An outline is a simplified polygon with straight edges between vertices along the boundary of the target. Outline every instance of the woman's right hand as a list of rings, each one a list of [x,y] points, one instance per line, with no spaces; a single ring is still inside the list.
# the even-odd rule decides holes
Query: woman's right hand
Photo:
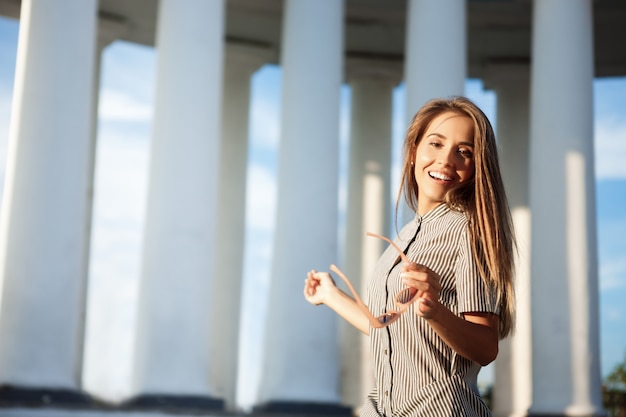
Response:
[[[311,270],[307,275],[303,291],[305,299],[310,303],[314,305],[325,304],[337,313],[365,335],[369,335],[369,322],[367,317],[353,298],[349,296],[336,286],[335,282],[328,272],[319,272],[315,270]]]
[[[312,270],[308,272],[304,287],[304,297],[311,304],[316,305],[325,304],[332,291],[337,290],[336,285],[330,274],[327,272],[319,272],[315,270]]]

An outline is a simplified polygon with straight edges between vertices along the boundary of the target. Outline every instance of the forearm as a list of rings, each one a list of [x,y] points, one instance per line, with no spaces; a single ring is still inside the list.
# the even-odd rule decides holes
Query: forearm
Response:
[[[444,306],[440,304],[436,314],[426,320],[430,325],[444,341],[444,342],[460,355],[484,366],[492,362],[496,357],[498,353],[498,320],[496,315],[487,313],[472,313],[471,317],[462,318],[456,315]]]
[[[358,330],[367,335],[369,335],[369,321],[365,315],[358,306],[355,300],[337,287],[336,290],[331,293],[324,304],[336,312],[340,316],[354,326]]]

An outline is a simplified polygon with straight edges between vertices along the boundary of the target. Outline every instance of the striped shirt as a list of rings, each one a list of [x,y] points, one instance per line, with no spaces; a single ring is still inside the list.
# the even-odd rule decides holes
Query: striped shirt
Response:
[[[442,340],[423,318],[415,314],[414,303],[400,318],[385,328],[380,329],[370,328],[370,339],[375,381],[375,386],[361,410],[361,417],[372,417],[431,416],[435,417],[470,416],[491,416],[491,413],[480,397],[477,386],[477,377],[481,366],[457,354]],[[459,316],[465,312],[486,312],[499,313],[499,308],[481,278],[472,254],[466,215],[442,204],[423,216],[418,216],[401,230],[395,242],[407,255],[409,260],[428,267],[439,275],[441,279],[440,303]],[[395,250],[389,246],[378,261],[369,284],[368,305],[375,316],[398,307],[394,304],[395,295],[403,288],[399,275],[402,265]]]

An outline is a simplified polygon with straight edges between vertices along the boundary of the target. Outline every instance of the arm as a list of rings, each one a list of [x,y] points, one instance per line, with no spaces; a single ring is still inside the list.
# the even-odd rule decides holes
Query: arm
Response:
[[[314,305],[324,304],[330,308],[364,334],[369,336],[369,321],[365,315],[358,306],[355,300],[337,287],[329,274],[325,272],[310,271],[307,276],[304,287],[304,296],[307,301]]]
[[[402,274],[405,285],[417,288],[421,292],[415,308],[417,314],[425,318],[429,324],[442,339],[448,345],[459,354],[466,358],[485,366],[494,360],[498,353],[498,318],[496,314],[477,312],[465,313],[463,317],[459,317],[439,302],[439,292],[441,288],[438,275],[425,266],[413,264],[415,269],[409,270],[406,266]]]
[[[495,359],[498,353],[498,318],[496,314],[476,312],[464,314],[464,318],[457,316],[444,306],[438,303],[437,313],[427,320],[431,326],[448,345],[459,354],[483,366],[487,365]],[[424,305],[420,299],[419,311]]]

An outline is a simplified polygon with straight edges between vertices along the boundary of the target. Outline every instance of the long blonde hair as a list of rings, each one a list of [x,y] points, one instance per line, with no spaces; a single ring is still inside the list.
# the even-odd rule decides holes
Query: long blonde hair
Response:
[[[487,117],[473,102],[464,97],[453,97],[449,99],[435,99],[428,102],[416,113],[408,129],[404,145],[405,158],[401,176],[401,183],[396,203],[396,218],[400,201],[403,194],[409,207],[417,212],[418,187],[415,178],[412,163],[415,157],[417,147],[432,120],[443,112],[453,112],[471,119],[474,125],[474,156],[475,172],[473,178],[451,190],[447,193],[445,202],[449,207],[465,212],[468,217],[473,254],[479,267],[482,278],[489,287],[494,289],[501,309],[499,320],[499,337],[503,338],[510,334],[514,327],[515,316],[514,275],[514,254],[515,242],[512,221],[500,172],[495,135]]]

